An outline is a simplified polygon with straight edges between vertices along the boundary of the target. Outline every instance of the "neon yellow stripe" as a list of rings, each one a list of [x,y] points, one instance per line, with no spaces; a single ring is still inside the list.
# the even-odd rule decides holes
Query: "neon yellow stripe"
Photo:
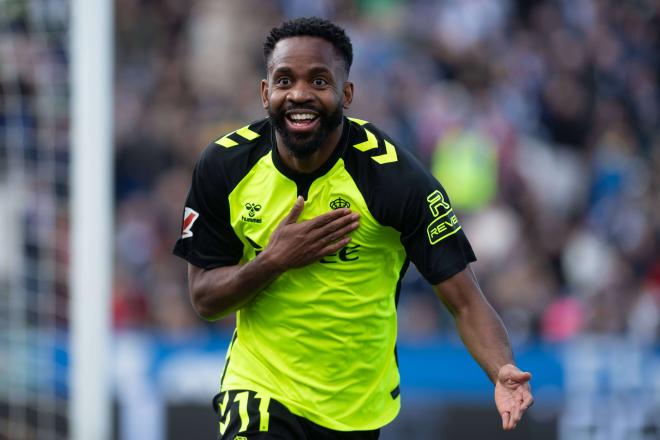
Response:
[[[249,129],[249,125],[244,127],[236,131],[236,135],[237,134],[250,141],[251,141],[261,136],[257,133]]]
[[[385,140],[386,151],[387,152],[381,155],[372,157],[373,160],[380,164],[395,162],[398,160],[398,156],[397,156],[395,148],[392,144]]]
[[[369,123],[369,121],[359,119],[355,118],[349,117],[349,121],[350,120],[357,123],[359,125],[365,125]]]
[[[265,396],[260,393],[256,393],[255,397],[260,400],[259,408],[260,418],[260,426],[259,430],[263,432],[267,432],[269,427],[269,416],[268,409],[270,400],[270,396]]]
[[[222,401],[219,406],[220,413],[221,415],[224,414],[225,410],[227,407],[229,395],[228,391],[224,396]]]
[[[232,147],[238,145],[238,143],[229,138],[229,135],[227,135],[222,138],[216,141],[215,143],[222,146],[226,148]]]
[[[235,402],[238,402],[239,406],[239,416],[241,421],[241,425],[239,431],[239,432],[243,432],[247,430],[249,423],[249,415],[247,410],[249,394],[248,391],[244,391],[237,394],[234,399]]]
[[[368,130],[364,129],[367,135],[367,140],[361,143],[353,145],[355,148],[363,152],[373,149],[378,148],[378,143],[375,135]]]
[[[228,404],[229,393],[227,391],[224,396],[223,400],[220,404],[220,414],[223,419],[219,423],[219,428],[221,436],[226,430],[230,420],[230,414],[231,410],[229,408],[225,415],[225,410]]]

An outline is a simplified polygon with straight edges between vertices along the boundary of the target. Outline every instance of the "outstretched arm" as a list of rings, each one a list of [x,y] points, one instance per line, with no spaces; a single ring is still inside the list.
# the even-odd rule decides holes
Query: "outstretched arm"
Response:
[[[484,296],[469,265],[465,270],[434,286],[437,295],[454,317],[461,338],[469,351],[495,385],[495,402],[502,418],[504,430],[513,429],[521,419],[523,413],[533,402],[529,384],[531,374],[519,370],[514,364],[512,352],[506,330],[501,320]]]

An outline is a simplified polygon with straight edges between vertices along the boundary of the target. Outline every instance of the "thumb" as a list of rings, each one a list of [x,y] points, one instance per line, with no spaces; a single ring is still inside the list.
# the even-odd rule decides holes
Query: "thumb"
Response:
[[[519,368],[512,364],[507,364],[502,366],[498,374],[499,380],[512,380],[518,382],[523,382],[531,380],[531,373],[521,371]]]
[[[289,224],[296,223],[299,217],[303,210],[304,206],[304,199],[302,196],[298,196],[291,210],[287,216],[283,219],[283,223]]]
[[[520,382],[526,382],[530,380],[532,376],[531,373],[518,370],[512,373],[512,379],[513,379]]]

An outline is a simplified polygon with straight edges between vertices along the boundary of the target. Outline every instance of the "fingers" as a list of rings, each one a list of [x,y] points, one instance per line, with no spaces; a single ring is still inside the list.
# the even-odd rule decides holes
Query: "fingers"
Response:
[[[289,224],[296,223],[299,217],[303,210],[304,206],[304,199],[302,196],[298,196],[291,210],[287,216],[282,220],[282,223]]]
[[[511,429],[515,428],[521,419],[522,415],[520,405],[515,405],[511,412],[511,419],[510,421],[511,425]]]
[[[510,428],[511,422],[511,416],[510,412],[506,411],[502,414],[502,426],[504,430],[508,430],[512,428]]]
[[[309,229],[317,229],[322,228],[336,220],[351,215],[351,210],[344,208],[332,210],[307,221]]]
[[[322,246],[319,252],[320,257],[333,254],[348,244],[352,239],[346,236],[357,229],[360,224],[359,219],[361,215],[356,212],[352,212],[347,209],[338,209],[319,216],[309,221],[310,227],[314,227],[313,233],[310,238]]]
[[[359,216],[356,212],[339,218],[321,228],[317,229],[314,236],[316,241],[324,246],[320,251],[321,256],[332,254],[338,251],[350,242],[351,238],[346,236],[359,227]]]
[[[521,397],[520,395],[515,398],[515,401],[511,401],[508,406],[507,410],[502,412],[503,429],[508,430],[515,428],[522,418],[524,413],[533,403],[533,399],[530,392],[524,392]]]
[[[351,237],[345,237],[331,244],[322,249],[319,253],[321,257],[336,253],[338,251],[346,245],[351,241]]]
[[[312,240],[318,240],[326,244],[334,241],[355,230],[359,225],[359,214],[349,212],[349,215],[344,215],[312,231],[311,236]]]
[[[337,227],[340,228],[327,232],[322,233],[318,240],[322,242],[325,246],[343,238],[348,234],[353,231],[359,226],[359,222],[357,221],[357,217],[350,216],[347,221],[343,218],[332,223],[338,223]],[[340,223],[339,220],[343,220]]]
[[[509,430],[514,429],[522,418],[522,413],[519,406],[515,405],[510,411],[506,411],[502,413],[502,418],[503,426],[502,424],[504,430]]]
[[[524,412],[526,410],[533,405],[534,401],[533,397],[532,397],[531,393],[525,393],[522,404],[521,403],[521,408]]]

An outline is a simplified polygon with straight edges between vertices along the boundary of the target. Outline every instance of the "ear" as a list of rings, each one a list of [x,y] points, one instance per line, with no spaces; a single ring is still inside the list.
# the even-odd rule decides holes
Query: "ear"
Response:
[[[262,79],[261,82],[260,87],[260,91],[262,102],[262,104],[263,108],[267,110],[269,107],[269,98],[268,93],[269,95],[268,83],[267,79]]]
[[[353,99],[354,91],[354,85],[353,83],[349,81],[345,81],[343,85],[343,107],[345,110],[349,109]]]

